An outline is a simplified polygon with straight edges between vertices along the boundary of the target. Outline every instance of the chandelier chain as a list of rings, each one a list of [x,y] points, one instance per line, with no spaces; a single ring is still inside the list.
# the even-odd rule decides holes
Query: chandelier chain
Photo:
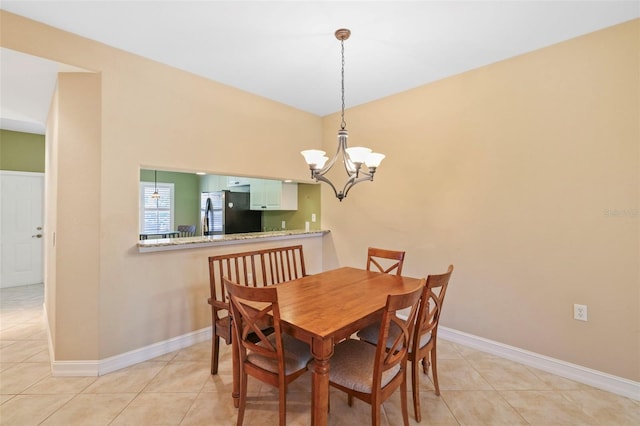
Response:
[[[344,77],[345,62],[344,49],[344,38],[341,41],[341,54],[342,58],[341,65],[342,65],[341,72],[341,92],[342,98],[341,121],[341,129],[344,130],[346,126],[346,123],[344,118],[345,104],[345,100]]]

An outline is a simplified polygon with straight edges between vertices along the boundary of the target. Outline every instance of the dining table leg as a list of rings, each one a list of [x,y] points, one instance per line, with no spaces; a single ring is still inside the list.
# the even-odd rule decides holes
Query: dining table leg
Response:
[[[312,414],[311,422],[313,426],[326,426],[328,422],[329,396],[329,378],[330,358],[333,353],[333,338],[325,340],[319,339],[314,339],[312,343],[312,353],[314,357],[312,376]]]

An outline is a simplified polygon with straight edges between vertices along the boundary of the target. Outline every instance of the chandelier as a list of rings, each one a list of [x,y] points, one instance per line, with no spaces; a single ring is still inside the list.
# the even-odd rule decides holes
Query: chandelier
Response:
[[[306,150],[301,152],[311,171],[311,177],[318,182],[324,182],[330,185],[339,201],[343,200],[354,185],[366,181],[372,181],[376,170],[386,155],[375,153],[370,149],[365,147],[355,147],[347,148],[348,134],[344,117],[345,106],[344,83],[344,41],[348,39],[351,33],[349,29],[338,29],[335,33],[336,38],[340,40],[342,60],[341,81],[342,104],[341,111],[341,125],[338,134],[338,147],[334,156],[330,161],[323,150]],[[339,191],[336,187],[325,175],[339,159],[343,163],[348,177],[344,187]]]

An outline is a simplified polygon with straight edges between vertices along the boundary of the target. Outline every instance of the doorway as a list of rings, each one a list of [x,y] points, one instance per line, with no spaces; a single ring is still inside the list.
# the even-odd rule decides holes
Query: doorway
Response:
[[[0,288],[43,283],[44,262],[43,258],[44,222],[44,173],[0,171]]]

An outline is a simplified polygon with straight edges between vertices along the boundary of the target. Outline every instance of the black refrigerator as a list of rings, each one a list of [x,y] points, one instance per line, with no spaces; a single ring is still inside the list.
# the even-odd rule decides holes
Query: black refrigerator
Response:
[[[240,233],[254,232],[258,232],[262,231],[262,211],[250,211],[250,194],[246,192],[217,191],[215,192],[203,192],[201,195],[201,222],[203,235],[216,235]]]

